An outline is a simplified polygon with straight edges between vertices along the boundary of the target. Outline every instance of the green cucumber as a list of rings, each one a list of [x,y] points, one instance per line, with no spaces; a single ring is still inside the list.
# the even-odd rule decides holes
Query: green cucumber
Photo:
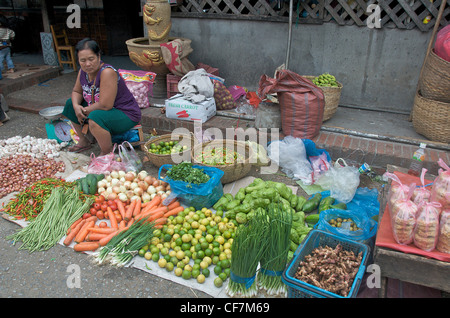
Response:
[[[319,193],[317,193],[314,197],[309,199],[303,206],[303,211],[306,212],[311,212],[317,209],[319,205],[322,198],[322,195]]]
[[[308,224],[312,224],[312,225],[316,224],[319,220],[320,216],[319,214],[310,214],[305,217],[305,222]]]

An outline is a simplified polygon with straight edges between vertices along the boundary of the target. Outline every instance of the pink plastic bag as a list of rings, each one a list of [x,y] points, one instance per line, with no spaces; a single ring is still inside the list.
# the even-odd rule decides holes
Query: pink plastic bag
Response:
[[[115,160],[115,156],[114,152],[116,147],[116,144],[114,144],[113,150],[111,153],[101,156],[96,157],[92,152],[90,157],[91,159],[90,165],[89,163],[88,168],[88,173],[97,174],[104,174],[112,171],[113,170],[118,170],[117,168],[117,164],[121,164]]]
[[[416,188],[413,193],[411,200],[418,205],[422,202],[428,202],[430,198],[431,194],[431,191],[425,187],[425,183],[424,180],[425,174],[427,171],[427,169],[423,168],[422,171],[420,178],[422,185],[422,186]]]
[[[439,217],[441,204],[437,202],[428,202],[424,201],[419,204],[418,215],[414,232],[414,245],[419,248],[425,251],[431,251],[435,249],[438,240],[439,230]]]
[[[450,62],[450,24],[443,28],[437,33],[436,40],[434,46],[434,50],[436,54],[437,55],[443,59],[449,62]]]
[[[441,203],[443,210],[450,209],[450,169],[448,165],[440,158],[437,164],[444,169],[439,169],[439,173],[433,184],[431,191],[431,197],[435,196],[437,202]]]
[[[397,243],[403,245],[409,244],[413,242],[414,234],[414,230],[416,223],[416,217],[418,209],[417,205],[410,200],[416,184],[412,183],[410,187],[409,191],[406,197],[397,200],[393,203],[392,207],[391,218],[391,222],[393,233],[394,238]]]
[[[119,74],[124,80],[128,88],[136,100],[140,108],[146,108],[150,106],[149,100],[149,96],[153,96],[153,83],[155,79],[156,75],[155,73],[143,71],[135,70],[127,70],[119,69]]]
[[[441,213],[440,220],[440,224],[438,240],[436,247],[437,250],[444,253],[449,253],[450,255],[450,209],[446,210],[443,210]]]
[[[385,176],[392,180],[390,188],[387,197],[387,202],[390,213],[392,217],[393,206],[398,200],[405,199],[407,196],[409,192],[410,188],[409,186],[402,183],[398,177],[394,174],[387,172],[383,175]]]

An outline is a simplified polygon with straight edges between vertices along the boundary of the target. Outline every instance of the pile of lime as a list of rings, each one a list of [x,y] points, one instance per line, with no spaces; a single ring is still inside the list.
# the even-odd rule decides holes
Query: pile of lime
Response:
[[[149,152],[154,154],[165,155],[175,153],[180,153],[188,149],[189,148],[185,145],[181,145],[178,141],[169,141],[165,142],[161,141],[163,142],[157,142],[151,143],[147,149]]]
[[[206,208],[198,210],[190,206],[176,216],[169,217],[167,222],[161,229],[155,230],[153,238],[139,250],[139,255],[147,259],[158,263],[159,267],[163,268],[186,280],[195,278],[198,283],[204,283],[207,278],[212,276],[211,270],[215,275],[214,282],[215,287],[221,287],[230,275],[231,255],[231,248],[237,224],[235,220],[230,220],[217,214]]]

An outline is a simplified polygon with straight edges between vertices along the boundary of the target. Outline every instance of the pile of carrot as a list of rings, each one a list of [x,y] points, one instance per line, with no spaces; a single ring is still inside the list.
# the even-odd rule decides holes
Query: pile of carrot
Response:
[[[170,216],[174,216],[185,209],[183,208],[178,200],[174,200],[168,205],[164,205],[160,195],[156,195],[152,200],[144,203],[139,199],[134,200],[128,203],[124,203],[118,199],[114,200],[118,210],[112,210],[111,206],[108,206],[104,214],[104,218],[109,219],[109,224],[105,221],[101,221],[102,217],[100,218],[96,215],[86,213],[86,214],[72,224],[68,230],[67,235],[64,241],[64,245],[68,246],[75,241],[74,250],[79,252],[88,251],[95,251],[100,247],[105,245],[117,234],[128,229],[137,220],[146,219],[142,222],[153,222],[155,228],[160,228],[165,224]]]

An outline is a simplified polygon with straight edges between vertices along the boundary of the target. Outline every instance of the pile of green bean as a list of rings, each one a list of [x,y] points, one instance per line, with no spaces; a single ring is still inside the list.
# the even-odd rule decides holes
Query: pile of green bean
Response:
[[[66,233],[70,226],[85,213],[89,211],[89,209],[93,202],[93,198],[88,198],[83,202],[79,197],[79,192],[74,188],[65,189],[62,187],[56,187],[52,192],[45,204],[41,213],[26,226],[7,238],[13,240],[13,244],[19,241],[23,242],[19,249],[26,249],[32,252],[41,250],[47,250],[57,244]]]

